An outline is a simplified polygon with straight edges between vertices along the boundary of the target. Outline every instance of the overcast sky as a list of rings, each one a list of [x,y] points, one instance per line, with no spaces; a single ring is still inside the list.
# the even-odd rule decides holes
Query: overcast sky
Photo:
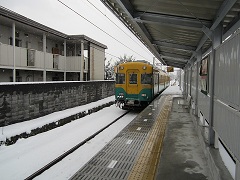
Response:
[[[132,56],[136,59],[146,60],[152,63],[154,57],[150,51],[116,18],[101,2],[100,0],[63,0],[61,1],[78,13],[75,13],[69,9],[57,0],[0,0],[0,5],[18,13],[33,20],[59,31],[69,35],[79,34],[83,34],[104,44],[109,48],[106,50],[106,54],[107,60],[113,59],[113,61],[119,57],[125,54],[128,56],[134,55]],[[117,26],[109,20],[110,18]],[[101,12],[97,11],[98,8]],[[80,17],[83,16],[84,18]],[[87,20],[83,19],[86,18]]]

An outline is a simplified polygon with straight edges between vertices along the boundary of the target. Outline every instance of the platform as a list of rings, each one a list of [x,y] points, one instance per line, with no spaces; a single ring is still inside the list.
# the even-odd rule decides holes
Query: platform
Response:
[[[185,103],[182,103],[183,99],[180,97],[176,97],[173,101],[172,109],[169,117],[167,129],[165,135],[164,143],[160,161],[159,166],[157,172],[156,179],[169,180],[205,180],[207,179],[209,173],[206,159],[200,143],[192,120],[187,108],[186,109]]]
[[[70,179],[88,179],[103,179],[107,180],[122,179],[134,179],[138,180],[143,179],[169,179],[207,179],[207,164],[204,158],[204,154],[201,150],[199,141],[197,135],[194,131],[194,127],[187,110],[177,101],[183,99],[180,97],[174,97],[171,95],[164,95],[157,98],[146,108],[126,127],[94,157]]]

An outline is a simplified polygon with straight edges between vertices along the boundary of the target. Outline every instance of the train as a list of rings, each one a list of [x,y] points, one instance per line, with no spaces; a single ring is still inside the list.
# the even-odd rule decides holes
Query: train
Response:
[[[156,95],[160,94],[163,90],[169,86],[170,82],[170,78],[168,74],[162,70],[155,68],[151,64],[146,61],[135,61],[129,62],[122,63],[116,66],[114,71],[116,76],[115,87],[115,105],[123,109],[134,109],[146,107],[154,98]]]

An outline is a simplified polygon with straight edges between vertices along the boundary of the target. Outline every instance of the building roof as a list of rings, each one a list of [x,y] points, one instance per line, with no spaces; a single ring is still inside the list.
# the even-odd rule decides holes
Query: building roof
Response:
[[[70,41],[78,41],[76,42],[83,40],[90,42],[96,45],[105,49],[107,49],[107,46],[85,35],[68,35],[41,24],[26,17],[19,14],[4,7],[0,6],[0,22],[5,25],[11,27],[13,22],[15,22],[16,26],[19,29],[24,29],[26,32],[36,34],[41,34],[45,33],[48,35],[47,36],[58,39],[65,39],[69,42]]]

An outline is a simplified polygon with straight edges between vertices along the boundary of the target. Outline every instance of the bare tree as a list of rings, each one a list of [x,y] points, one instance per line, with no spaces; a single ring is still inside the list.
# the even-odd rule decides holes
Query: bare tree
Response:
[[[125,53],[123,57],[121,56],[119,57],[119,61],[116,62],[115,65],[116,66],[119,64],[127,62],[131,62],[135,61],[135,59],[132,54],[132,56],[127,56]]]
[[[107,61],[105,58],[105,79],[108,80],[113,80],[114,78],[114,67],[122,63],[128,62],[132,62],[136,60],[135,59],[132,54],[132,56],[131,56],[127,56],[125,53],[123,57],[121,55],[115,63],[110,63],[114,60],[111,59]]]

